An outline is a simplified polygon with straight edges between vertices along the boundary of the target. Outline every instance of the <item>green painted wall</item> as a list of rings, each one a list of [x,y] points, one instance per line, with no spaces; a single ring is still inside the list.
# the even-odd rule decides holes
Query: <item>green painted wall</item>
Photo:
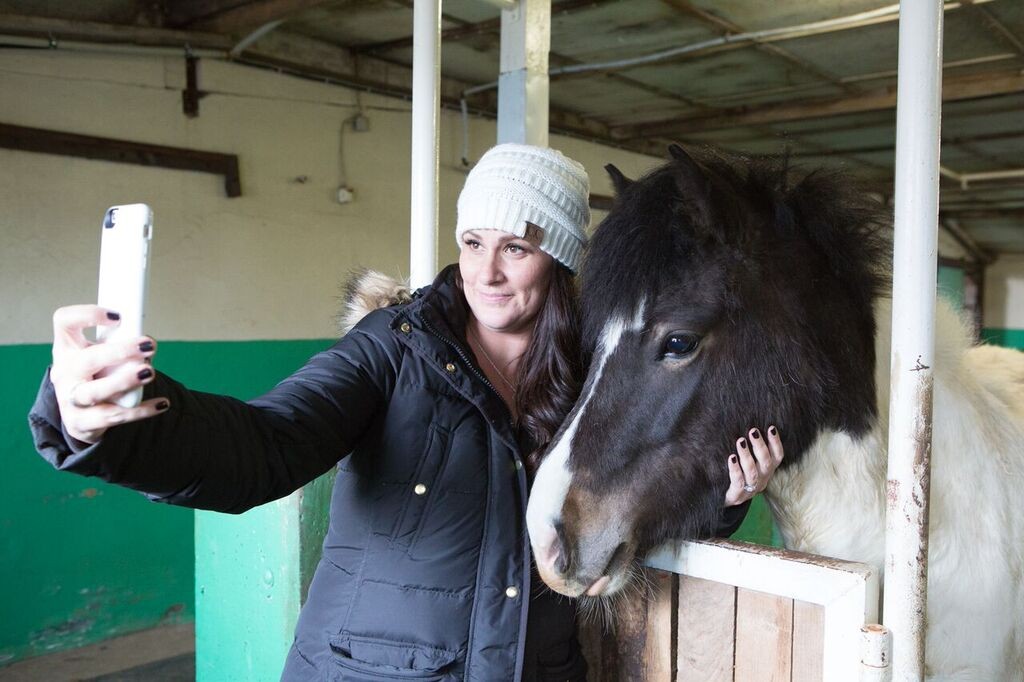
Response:
[[[939,293],[947,298],[958,310],[963,308],[964,302],[964,272],[962,268],[945,266],[939,266],[937,274],[937,289]]]
[[[199,512],[151,503],[138,494],[92,479],[56,472],[33,452],[25,418],[49,358],[49,345],[0,346],[0,364],[7,379],[0,398],[0,447],[7,474],[0,484],[0,612],[0,664],[93,642],[164,623],[188,621],[200,612],[198,673],[207,679],[220,679],[214,671],[233,670],[279,672],[294,622],[318,553],[326,517],[321,515],[330,494],[326,477],[297,495],[237,517]],[[325,340],[231,342],[162,342],[156,366],[195,389],[230,394],[245,399],[262,393],[331,342]],[[737,538],[768,544],[774,542],[771,521],[763,501],[757,499]],[[230,629],[245,629],[247,645],[231,650],[216,645]],[[246,614],[238,610],[239,603],[251,606]]]
[[[33,452],[26,417],[51,353],[48,345],[0,346],[0,366],[6,381],[0,393],[0,454],[7,474],[0,481],[0,643],[0,664],[39,654],[82,645],[162,623],[188,621],[194,617],[194,513],[190,510],[154,504],[136,493],[87,478],[56,472]],[[331,341],[323,340],[233,342],[162,342],[156,365],[196,389],[250,398],[266,390]]]
[[[986,328],[982,330],[982,337],[985,342],[996,345],[1024,350],[1024,329]]]

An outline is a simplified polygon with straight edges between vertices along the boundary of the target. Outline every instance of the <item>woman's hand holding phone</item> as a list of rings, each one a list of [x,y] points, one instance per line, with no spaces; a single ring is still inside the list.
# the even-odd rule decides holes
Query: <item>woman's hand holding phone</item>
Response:
[[[65,429],[70,436],[84,443],[96,443],[111,426],[150,418],[167,410],[170,404],[166,398],[156,398],[141,402],[137,407],[123,407],[115,402],[122,396],[151,382],[155,375],[150,363],[156,352],[156,342],[148,336],[98,343],[89,342],[83,333],[86,328],[118,325],[118,313],[95,305],[73,305],[60,308],[54,313],[53,365],[50,373]]]

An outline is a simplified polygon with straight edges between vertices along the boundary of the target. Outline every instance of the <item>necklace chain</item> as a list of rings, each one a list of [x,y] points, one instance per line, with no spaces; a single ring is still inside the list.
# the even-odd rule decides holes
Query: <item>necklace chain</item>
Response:
[[[502,381],[507,385],[512,392],[513,396],[517,395],[518,387],[507,379],[503,372],[498,367],[484,348],[480,340],[475,333],[467,329],[468,335],[473,337],[472,339],[477,348],[480,350],[484,357],[494,370]],[[516,358],[508,364],[510,364],[517,358]]]

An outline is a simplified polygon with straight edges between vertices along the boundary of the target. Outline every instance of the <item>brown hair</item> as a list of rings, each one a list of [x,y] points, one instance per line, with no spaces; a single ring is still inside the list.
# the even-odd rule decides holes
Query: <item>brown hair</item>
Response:
[[[517,427],[523,431],[533,448],[526,458],[528,470],[535,471],[544,452],[574,404],[580,392],[582,380],[582,364],[580,344],[580,309],[574,276],[568,268],[556,261],[545,302],[538,314],[530,343],[519,364],[518,389],[516,396]]]

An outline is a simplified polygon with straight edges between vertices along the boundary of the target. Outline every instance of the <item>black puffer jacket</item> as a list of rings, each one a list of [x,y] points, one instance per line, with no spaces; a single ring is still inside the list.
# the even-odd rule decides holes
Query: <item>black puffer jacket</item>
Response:
[[[50,381],[45,381],[29,418],[39,452],[56,467],[134,488],[161,502],[236,513],[284,496],[338,464],[327,536],[283,675],[285,680],[514,680],[522,675],[530,587],[530,553],[524,522],[528,483],[508,411],[482,374],[464,343],[465,307],[449,268],[411,303],[372,312],[337,343],[265,395],[249,403],[192,391],[161,374],[146,391],[171,398],[171,410],[155,419],[111,429],[99,444],[77,452],[66,442]],[[534,671],[537,658],[553,657],[561,680],[579,674],[578,646],[572,646],[572,605],[545,603],[548,652],[535,652],[527,666],[527,679],[545,679],[543,671]]]
[[[508,410],[486,380],[465,343],[465,305],[451,266],[409,303],[371,312],[348,334],[265,395],[248,403],[190,390],[162,374],[147,388],[147,396],[169,396],[172,408],[160,417],[110,429],[99,444],[79,450],[70,445],[61,424],[52,386],[46,377],[29,417],[37,449],[54,467],[134,488],[156,501],[233,513],[285,496],[338,464],[327,536],[282,678],[289,681],[435,680],[439,681],[582,680],[586,671],[575,640],[573,605],[545,590],[531,589],[530,551],[524,523],[528,482]],[[722,530],[733,531],[747,509],[732,508]]]

